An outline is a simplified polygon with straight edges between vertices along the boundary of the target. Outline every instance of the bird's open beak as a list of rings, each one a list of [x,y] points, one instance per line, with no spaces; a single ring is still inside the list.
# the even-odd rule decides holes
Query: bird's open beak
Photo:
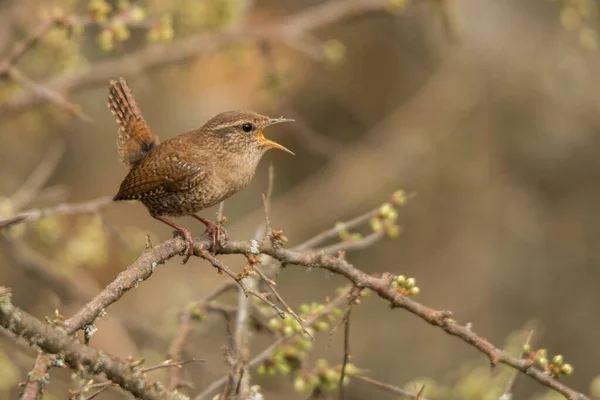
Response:
[[[289,153],[295,155],[293,152],[278,143],[277,143],[266,138],[263,133],[263,130],[261,129],[258,134],[259,141],[268,147],[275,148]],[[268,126],[284,122],[292,122],[295,120],[281,117],[279,118],[273,118],[269,120]]]

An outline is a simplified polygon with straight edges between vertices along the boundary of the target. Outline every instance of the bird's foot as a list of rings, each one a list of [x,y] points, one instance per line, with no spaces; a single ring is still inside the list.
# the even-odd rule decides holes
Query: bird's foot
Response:
[[[211,252],[215,253],[222,243],[226,243],[228,239],[228,235],[227,232],[221,224],[216,223],[209,221],[210,223],[206,224],[207,228],[207,232],[210,236],[212,240]]]
[[[206,233],[210,236],[212,240],[212,244],[209,249],[212,253],[216,253],[217,250],[221,243],[226,243],[228,239],[228,236],[226,231],[220,223],[216,223],[212,221],[198,215],[191,215],[196,219],[202,222],[206,227]]]
[[[192,235],[190,231],[186,229],[182,229],[174,231],[174,236],[178,235],[182,236],[186,243],[186,247],[182,253],[183,257],[182,264],[186,264],[190,257],[194,255],[194,241]]]

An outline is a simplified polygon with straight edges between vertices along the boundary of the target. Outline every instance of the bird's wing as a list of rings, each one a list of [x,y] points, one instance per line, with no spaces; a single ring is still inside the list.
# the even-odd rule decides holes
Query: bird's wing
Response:
[[[205,178],[207,174],[203,167],[196,163],[184,160],[177,156],[173,155],[161,155],[160,160],[152,160],[156,157],[145,158],[139,163],[133,166],[129,173],[125,178],[114,200],[141,200],[148,196],[159,197],[163,195],[175,192],[188,190],[200,184]]]

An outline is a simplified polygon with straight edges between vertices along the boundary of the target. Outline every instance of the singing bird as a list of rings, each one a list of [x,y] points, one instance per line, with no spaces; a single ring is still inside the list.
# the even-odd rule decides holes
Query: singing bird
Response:
[[[110,82],[108,105],[119,126],[117,145],[118,158],[130,168],[114,198],[115,201],[136,200],[144,204],[152,217],[172,227],[182,234],[187,242],[183,264],[193,255],[193,238],[189,230],[166,217],[191,216],[205,224],[212,241],[212,251],[216,250],[222,233],[226,241],[227,235],[220,225],[197,214],[201,210],[219,203],[248,185],[254,176],[258,163],[266,151],[273,148],[295,154],[281,145],[264,137],[263,130],[271,125],[294,120],[285,118],[272,118],[250,111],[226,111],[215,116],[198,129],[175,136],[160,143],[145,121],[125,80],[121,78]]]

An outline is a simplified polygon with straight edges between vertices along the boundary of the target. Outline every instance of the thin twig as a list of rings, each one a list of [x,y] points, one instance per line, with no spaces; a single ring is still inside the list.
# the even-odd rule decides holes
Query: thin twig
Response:
[[[373,232],[368,235],[358,240],[348,240],[333,244],[332,245],[316,249],[314,250],[326,254],[336,254],[342,251],[363,249],[371,246],[378,241],[384,238],[385,234],[382,232]]]
[[[182,351],[191,330],[191,321],[192,317],[189,310],[181,311],[179,318],[179,323],[174,337],[167,350],[167,360],[180,360]],[[171,391],[178,389],[181,378],[181,369],[179,368],[168,370],[167,389]]]
[[[518,370],[514,370],[508,382],[504,392],[503,396],[508,396],[511,394],[514,384],[519,373],[519,371]],[[530,344],[534,334],[534,329],[531,329],[527,336],[526,340],[524,344],[523,348],[528,345]],[[520,356],[521,359],[524,355],[524,350],[522,350]]]
[[[365,376],[358,375],[354,375],[353,378],[359,380],[366,382],[370,384],[379,388],[404,397],[404,398],[416,400],[428,400],[422,397],[419,397],[421,392],[414,394],[408,391],[393,385],[383,383],[369,377]]]
[[[338,235],[345,230],[353,228],[366,222],[371,218],[375,216],[379,213],[380,207],[374,209],[350,220],[344,222],[322,232],[309,239],[293,248],[296,251],[312,249],[329,239],[340,236]]]
[[[248,363],[248,367],[252,368],[256,367],[268,359],[277,348],[277,347],[290,341],[294,336],[282,336],[276,340],[269,346],[256,356]],[[338,296],[327,304],[324,310],[320,313],[311,317],[306,322],[308,326],[312,326],[322,317],[329,314],[334,309],[345,301],[352,286],[346,286]],[[201,400],[205,399],[218,390],[228,382],[229,375],[226,375],[214,381],[193,399],[196,400]]]
[[[345,326],[344,331],[344,354],[339,383],[339,399],[342,400],[344,399],[344,380],[346,373],[346,368],[348,361],[350,357],[349,342],[350,320],[351,313],[352,307],[349,305],[348,309],[344,315]]]
[[[305,324],[304,320],[298,316],[295,312],[285,301],[282,297],[277,291],[274,286],[276,284],[268,278],[260,269],[257,264],[253,264],[253,268],[267,285],[278,300],[285,308],[286,311],[294,317],[294,318],[300,325],[305,334],[309,336],[311,339],[315,340],[312,334],[307,329],[304,324]]]

